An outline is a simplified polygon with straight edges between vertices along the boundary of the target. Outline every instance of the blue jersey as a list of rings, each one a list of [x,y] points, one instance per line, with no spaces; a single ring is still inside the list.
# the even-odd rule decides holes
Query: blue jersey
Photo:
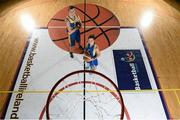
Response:
[[[95,58],[96,56],[96,47],[97,47],[95,43],[93,46],[89,46],[91,45],[88,43],[85,50],[89,52],[91,58]]]
[[[93,46],[89,46],[91,45],[88,43],[85,49],[87,51],[88,51],[89,54],[91,58],[95,58],[95,59],[89,62],[88,62],[91,68],[93,68],[97,66],[98,66],[98,61],[96,57],[97,56],[96,53],[96,49],[97,47],[95,43]]]
[[[69,35],[69,43],[70,47],[71,47],[75,46],[75,42],[80,43],[81,39],[80,41],[80,31],[78,28],[77,30],[73,32],[73,33]],[[77,20],[80,20],[79,16],[75,15],[74,18],[74,19],[68,16],[66,18],[68,22],[69,20],[69,26],[71,30],[75,29],[76,27]]]
[[[68,26],[72,29],[75,29],[77,27],[76,24],[78,22],[79,22],[79,18],[80,20],[79,16],[75,15],[74,18],[72,18],[68,16],[66,18],[69,22],[70,26]],[[78,21],[77,21],[77,20],[78,20]]]

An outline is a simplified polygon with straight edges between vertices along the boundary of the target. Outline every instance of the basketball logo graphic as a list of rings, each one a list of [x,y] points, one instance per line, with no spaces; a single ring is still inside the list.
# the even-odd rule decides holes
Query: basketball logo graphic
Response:
[[[120,26],[120,24],[118,20],[114,14],[105,8],[92,4],[87,4],[86,7],[86,12],[84,12],[84,4],[76,4],[78,5],[74,5],[74,6],[76,13],[80,18],[82,22],[82,27],[83,27],[85,23],[86,29],[84,32],[84,28],[82,28],[80,29],[81,39],[81,44],[83,47],[84,43],[84,35],[82,34],[86,34],[85,42],[87,43],[88,37],[91,34],[95,34],[95,41],[97,45],[98,45],[100,50],[105,50],[103,49],[107,48],[114,43],[119,35],[120,31],[119,27],[115,27],[118,26]],[[65,7],[65,8],[56,13],[49,22],[48,25],[48,29],[50,37],[55,44],[62,49],[66,51],[69,51],[69,43],[67,30],[65,22],[65,19],[68,14],[68,7]],[[72,52],[77,53],[81,53],[80,49],[79,51],[77,44],[73,49]],[[84,16],[86,16],[86,21],[82,21],[84,20]]]
[[[135,60],[135,56],[132,51],[130,51],[126,53],[124,58],[123,56],[121,59],[121,61],[129,62],[133,62]]]

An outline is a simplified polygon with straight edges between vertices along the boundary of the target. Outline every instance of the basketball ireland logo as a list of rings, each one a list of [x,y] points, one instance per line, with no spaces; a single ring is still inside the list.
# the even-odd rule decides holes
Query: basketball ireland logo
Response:
[[[132,51],[127,52],[124,56],[124,57],[121,58],[121,61],[129,62],[133,62],[135,60],[135,56]]]

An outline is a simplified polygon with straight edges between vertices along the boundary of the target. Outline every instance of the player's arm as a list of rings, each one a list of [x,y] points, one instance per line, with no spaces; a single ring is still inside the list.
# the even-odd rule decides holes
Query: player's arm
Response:
[[[68,20],[67,19],[66,17],[65,21],[67,28],[68,32],[71,32],[70,24]]]
[[[99,57],[101,53],[98,46],[97,47],[96,49],[97,57]]]
[[[88,48],[88,44],[87,43],[84,49],[84,54],[86,52]]]
[[[79,16],[78,17],[78,22],[80,22],[82,28],[82,22]]]
[[[91,59],[93,60],[97,59],[100,55],[101,54],[98,46],[96,46],[96,56],[93,58]]]

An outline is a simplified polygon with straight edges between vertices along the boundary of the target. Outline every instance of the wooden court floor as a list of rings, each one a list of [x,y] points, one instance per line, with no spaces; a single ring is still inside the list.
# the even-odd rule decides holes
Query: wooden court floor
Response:
[[[150,54],[151,55],[153,64],[158,77],[158,80],[162,89],[164,97],[168,107],[170,113],[170,117],[174,119],[180,119],[180,11],[180,2],[177,0],[85,0],[89,3],[93,3],[104,7],[110,10],[116,15],[120,22],[121,26],[131,26],[138,27],[142,32]],[[34,19],[36,27],[46,27],[48,22],[53,15],[58,11],[66,6],[75,4],[79,3],[83,3],[83,0],[0,0],[0,92],[0,118],[2,118],[2,114],[9,94],[1,91],[8,91],[12,86],[13,82],[13,78],[16,72],[17,67],[21,56],[23,52],[26,41],[29,33],[24,27],[21,20],[22,15],[27,14],[31,16]]]

